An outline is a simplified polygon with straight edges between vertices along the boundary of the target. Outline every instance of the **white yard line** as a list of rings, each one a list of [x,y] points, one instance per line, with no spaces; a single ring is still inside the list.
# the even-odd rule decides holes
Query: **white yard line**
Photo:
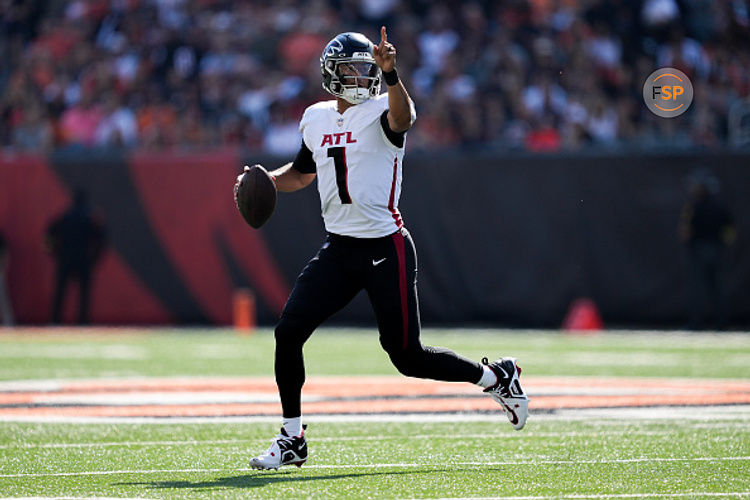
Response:
[[[723,498],[750,498],[750,491],[743,492],[703,492],[681,493],[647,493],[635,494],[631,493],[621,494],[576,494],[545,496],[513,496],[491,497],[469,497],[441,498],[435,500],[466,500],[467,498],[471,500],[551,500],[606,499],[651,498],[705,498],[710,497]],[[11,497],[7,498],[0,498],[1,500],[51,500],[122,500],[116,497]]]
[[[77,394],[53,393],[44,393],[31,396],[31,404],[55,404],[60,406],[75,405],[105,406],[172,405],[237,404],[274,403],[279,401],[278,394],[253,392],[236,392],[178,391],[141,391],[126,393],[94,391],[89,393]],[[321,397],[310,397],[302,399],[309,402],[322,400]]]
[[[625,459],[599,460],[549,460],[462,462],[439,464],[411,463],[351,464],[317,464],[306,465],[305,469],[335,470],[340,469],[373,469],[396,468],[434,468],[439,469],[445,466],[460,466],[477,467],[500,466],[576,465],[585,464],[618,464],[641,463],[670,462],[710,462],[733,461],[750,461],[750,456],[742,456],[740,457],[700,457],[686,458],[660,457]],[[49,477],[120,475],[178,473],[248,472],[252,472],[252,469],[243,468],[237,469],[215,468],[193,469],[156,469],[100,471],[60,472],[34,473],[0,474],[0,478]]]
[[[56,496],[54,497],[10,497],[0,498],[0,500],[122,500],[122,497],[62,497]],[[142,500],[142,499],[142,497],[126,497],[130,500]],[[144,500],[149,500],[147,499],[143,499]]]
[[[81,344],[59,345],[34,345],[32,349],[25,345],[4,344],[0,354],[0,359],[25,359],[31,357],[49,359],[85,359],[134,360],[143,360],[149,358],[149,352],[145,347],[141,346],[126,344],[85,345]]]
[[[491,497],[469,497],[473,500],[530,500],[591,499],[617,499],[640,498],[692,498],[725,497],[750,498],[750,490],[743,492],[703,492],[681,493],[642,493],[638,494],[634,493],[618,494],[575,494],[547,496],[513,496]],[[458,497],[456,498],[442,498],[438,500],[465,500],[466,497]]]
[[[81,378],[46,378],[0,381],[0,392],[53,392],[65,389],[85,387],[100,387],[104,390],[111,387],[126,388],[134,384],[148,384],[152,389],[144,389],[143,392],[157,390],[161,384],[173,384],[189,386],[197,384],[204,388],[206,383],[212,383],[217,386],[268,382],[272,388],[271,393],[276,394],[273,377],[261,375],[253,376],[196,376],[182,375],[157,377],[144,374],[118,375],[114,373],[110,375]],[[748,379],[738,378],[706,378],[700,379],[688,377],[649,377],[564,375],[560,376],[524,376],[524,389],[538,392],[549,391],[555,392],[579,390],[575,394],[600,393],[602,386],[588,387],[586,381],[610,381],[619,389],[627,389],[627,385],[645,381],[647,386],[639,388],[640,391],[653,389],[647,384],[661,381],[676,387],[683,386],[688,389],[697,382],[711,386],[721,387],[726,384],[746,384]],[[405,378],[398,375],[353,375],[346,378],[360,381],[364,383],[374,382],[397,384]],[[331,380],[340,380],[344,376],[330,375],[319,375],[309,377],[308,382],[327,382]],[[551,380],[555,382],[551,387],[547,386]],[[568,387],[560,382],[568,382]]]
[[[695,406],[632,407],[618,408],[561,409],[550,413],[537,413],[532,410],[529,419],[529,425],[536,421],[595,421],[603,425],[620,425],[624,422],[635,421],[642,423],[680,420],[684,422],[689,421],[710,425],[715,423],[737,421],[750,422],[750,404],[741,405]],[[92,424],[100,423],[117,424],[157,424],[252,423],[280,423],[280,415],[212,417],[107,417],[36,415],[0,415],[0,422],[57,423]],[[369,422],[379,423],[388,422],[414,422],[418,423],[461,422],[507,422],[505,415],[499,413],[444,413],[426,414],[422,413],[406,414],[349,414],[311,415],[304,417],[308,423]]]
[[[115,447],[182,446],[213,445],[264,442],[268,439],[225,439],[223,440],[187,440],[139,441],[68,443],[29,443],[7,444],[0,445],[0,449],[49,449]],[[554,438],[587,437],[622,436],[626,435],[659,436],[666,435],[668,431],[653,431],[633,429],[624,429],[620,431],[562,432],[529,432],[498,435],[503,439],[522,438]],[[431,434],[412,434],[406,435],[337,436],[333,437],[317,437],[311,438],[315,443],[330,442],[375,441],[392,440],[433,440],[441,437]],[[487,434],[452,434],[441,438],[458,439],[487,439]]]

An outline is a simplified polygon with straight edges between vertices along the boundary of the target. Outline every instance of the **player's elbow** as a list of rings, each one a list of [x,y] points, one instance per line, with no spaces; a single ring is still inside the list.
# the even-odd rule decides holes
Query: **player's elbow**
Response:
[[[293,192],[304,188],[311,184],[314,179],[316,174],[297,173],[294,179],[294,186]]]
[[[411,115],[408,111],[403,113],[392,113],[389,117],[389,125],[391,129],[395,132],[399,133],[404,132],[410,129],[413,123]]]
[[[312,183],[316,176],[316,174],[301,174],[299,178],[299,180],[301,187],[299,188],[303,188],[306,187]]]
[[[412,124],[410,120],[406,120],[401,122],[397,122],[394,128],[393,129],[394,131],[399,133],[408,131],[411,127]]]
[[[276,177],[275,182],[277,191],[282,192],[292,192],[297,191],[306,187],[314,180],[316,174],[307,174],[298,171],[292,167],[287,169],[281,174]]]

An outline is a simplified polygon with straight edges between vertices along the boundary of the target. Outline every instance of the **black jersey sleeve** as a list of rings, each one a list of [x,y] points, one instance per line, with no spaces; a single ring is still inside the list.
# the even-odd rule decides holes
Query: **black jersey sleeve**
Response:
[[[380,117],[380,122],[384,133],[390,142],[395,146],[399,148],[403,148],[405,139],[406,131],[400,132],[396,132],[391,129],[388,121],[387,116],[388,110],[385,110]]]
[[[316,167],[311,150],[310,151],[302,140],[301,147],[294,160],[292,166],[294,168],[298,171],[305,174],[312,174],[316,173]]]

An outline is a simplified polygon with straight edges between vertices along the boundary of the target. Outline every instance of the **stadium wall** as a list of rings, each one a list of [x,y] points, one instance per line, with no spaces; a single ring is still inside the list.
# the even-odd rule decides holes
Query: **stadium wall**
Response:
[[[401,210],[419,251],[419,287],[423,322],[433,325],[478,324],[527,327],[558,327],[570,303],[579,296],[594,299],[606,323],[623,327],[680,326],[686,321],[687,301],[686,258],[677,236],[679,214],[685,199],[684,177],[697,166],[710,166],[722,183],[722,195],[736,217],[739,238],[726,254],[725,272],[732,322],[738,326],[750,326],[750,155],[726,152],[691,154],[498,155],[473,153],[407,156]],[[6,277],[18,321],[25,324],[49,323],[55,266],[44,248],[44,230],[68,205],[76,188],[85,189],[105,222],[108,245],[94,277],[91,310],[92,322],[108,324],[231,324],[233,291],[244,286],[255,290],[260,323],[271,324],[280,311],[297,273],[317,250],[324,236],[316,189],[281,195],[273,219],[260,231],[251,230],[238,215],[231,196],[233,180],[243,164],[259,161],[273,169],[285,161],[277,158],[248,158],[233,150],[197,154],[66,151],[46,157],[31,155],[0,157],[0,229],[10,246],[10,263]],[[339,323],[371,322],[373,315],[363,294],[332,320]],[[74,316],[76,295],[70,290],[64,314],[69,322]]]

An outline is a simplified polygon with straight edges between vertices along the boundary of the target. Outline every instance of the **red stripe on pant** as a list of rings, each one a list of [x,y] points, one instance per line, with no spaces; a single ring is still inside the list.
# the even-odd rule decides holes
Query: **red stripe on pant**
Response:
[[[408,345],[408,340],[409,318],[407,284],[406,267],[405,244],[403,236],[400,231],[392,235],[397,255],[399,278],[399,287],[401,303],[402,322],[403,334],[403,348],[406,349]]]

